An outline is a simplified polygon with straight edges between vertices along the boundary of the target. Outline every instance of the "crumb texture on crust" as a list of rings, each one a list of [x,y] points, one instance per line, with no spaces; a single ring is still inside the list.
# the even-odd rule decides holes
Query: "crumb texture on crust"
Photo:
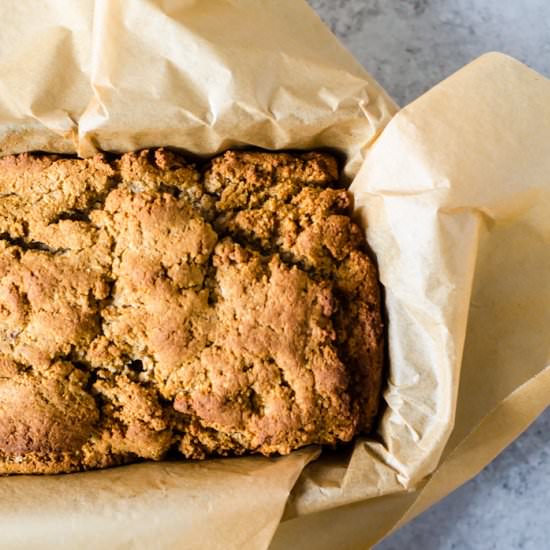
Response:
[[[45,155],[25,154],[0,158],[0,473],[56,473],[103,467],[145,459],[161,460],[171,450],[190,458],[258,453],[285,453],[304,445],[344,442],[372,428],[379,401],[383,353],[379,289],[376,269],[366,252],[365,236],[350,218],[350,194],[338,186],[338,168],[332,156],[315,152],[296,154],[228,151],[199,169],[174,152],[156,148],[114,158],[100,155],[86,160]]]

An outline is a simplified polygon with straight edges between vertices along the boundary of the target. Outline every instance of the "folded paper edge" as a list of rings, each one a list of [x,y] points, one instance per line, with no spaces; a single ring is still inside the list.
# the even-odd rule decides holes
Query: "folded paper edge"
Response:
[[[417,498],[396,523],[381,537],[372,544],[379,542],[399,529],[456,489],[476,476],[535,421],[550,405],[550,364],[540,372],[516,388],[477,423],[474,427],[443,460],[436,470],[417,493]],[[489,434],[492,434],[493,441],[488,445]],[[467,454],[468,460],[463,460]],[[460,468],[456,465],[460,462]]]

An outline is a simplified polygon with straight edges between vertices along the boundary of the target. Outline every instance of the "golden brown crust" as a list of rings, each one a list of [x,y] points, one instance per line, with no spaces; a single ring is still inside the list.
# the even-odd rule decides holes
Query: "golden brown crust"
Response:
[[[160,149],[126,154],[111,161],[102,156],[84,160],[24,154],[0,159],[0,473],[54,473],[104,467],[145,458],[158,460],[174,449],[191,458],[259,452],[264,454],[285,453],[311,443],[331,444],[350,440],[356,432],[370,429],[378,407],[382,365],[382,328],[376,269],[366,254],[363,233],[349,220],[350,198],[346,190],[336,188],[338,173],[333,157],[319,153],[300,154],[229,152],[211,161],[203,174],[175,153]]]

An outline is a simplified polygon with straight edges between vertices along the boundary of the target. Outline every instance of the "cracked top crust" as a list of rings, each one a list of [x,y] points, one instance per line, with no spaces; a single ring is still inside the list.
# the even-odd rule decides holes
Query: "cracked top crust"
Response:
[[[52,473],[104,467],[145,458],[158,460],[175,450],[190,458],[249,453],[285,453],[307,444],[337,444],[372,428],[379,402],[383,354],[378,274],[366,251],[364,233],[350,220],[350,193],[339,187],[336,160],[324,153],[291,154],[228,151],[199,170],[176,153],[161,149],[108,157],[81,159],[25,154],[0,158],[0,473]]]

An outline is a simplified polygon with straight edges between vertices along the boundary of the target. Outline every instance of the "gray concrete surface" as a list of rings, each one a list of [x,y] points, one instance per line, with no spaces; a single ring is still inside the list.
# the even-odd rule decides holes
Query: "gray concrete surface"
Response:
[[[312,6],[348,48],[379,81],[399,104],[404,105],[456,70],[482,53],[497,50],[512,55],[550,78],[550,0],[308,0]],[[550,549],[550,408],[516,441],[471,481],[377,546],[377,550],[475,550]]]

